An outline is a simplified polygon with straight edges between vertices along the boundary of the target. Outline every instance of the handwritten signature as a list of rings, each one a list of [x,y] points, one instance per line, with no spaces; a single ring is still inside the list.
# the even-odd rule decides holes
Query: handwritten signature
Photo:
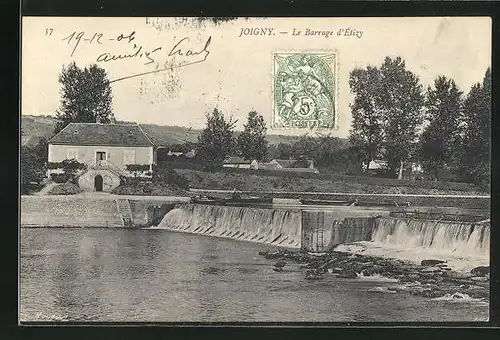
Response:
[[[94,33],[91,37],[87,36],[85,32],[79,32],[75,31],[61,40],[68,42],[67,43],[69,46],[72,42],[74,44],[70,55],[73,56],[82,42],[86,42],[89,44],[97,44],[102,45],[106,40],[110,40],[119,42],[123,41],[127,43],[128,47],[136,38],[136,32],[134,31],[127,35],[121,34],[116,37],[106,39],[102,33],[98,32]],[[125,53],[116,53],[106,52],[102,53],[97,57],[96,61],[105,63],[119,60],[136,58],[146,58],[147,62],[143,65],[148,65],[156,61],[155,57],[162,49],[161,45],[151,50],[148,50],[138,43],[133,43],[131,52]],[[168,57],[177,56],[189,57],[202,56],[205,61],[210,53],[208,49],[211,42],[211,36],[207,39],[202,49],[197,50],[189,49],[184,46],[189,41],[189,37],[184,37],[175,44],[167,55]]]
[[[108,52],[100,54],[97,58],[97,62],[108,62],[117,60],[121,59],[134,58],[140,58],[145,57],[150,60],[143,65],[147,65],[155,62],[155,59],[152,58],[152,54],[162,49],[158,47],[150,51],[143,50],[143,46],[142,45],[137,48],[137,44],[133,44],[133,49],[136,50],[135,53],[121,54],[113,54]]]
[[[135,43],[133,46],[134,52],[123,54],[114,54],[107,52],[102,54],[97,57],[97,62],[108,62],[117,60],[121,59],[134,58],[140,58],[144,57],[149,60],[143,65],[147,65],[155,62],[154,55],[155,52],[160,51],[163,47],[157,47],[150,51],[144,50],[142,45],[138,46]],[[203,62],[207,58],[210,53],[208,49],[211,42],[211,37],[208,38],[203,48],[199,50],[195,51],[185,48],[182,46],[184,42],[188,42],[190,38],[186,37],[177,42],[174,46],[170,51],[167,56],[169,57],[176,56],[183,56],[187,57],[203,55]]]
[[[119,53],[105,52],[100,54],[95,60],[100,63],[106,63],[129,59],[145,59],[144,65],[148,65],[156,62],[162,55],[163,46],[158,46],[149,50],[142,45],[137,43],[135,31],[127,35],[121,34],[118,36],[107,38],[103,34],[98,32],[91,35],[86,35],[84,31],[78,33],[75,31],[62,40],[67,42],[68,46],[73,42],[71,57],[75,54],[78,48],[81,43],[96,44],[103,45],[107,40],[125,43],[127,47],[131,48],[131,51]],[[161,70],[158,63],[156,69],[152,71],[143,72],[112,80],[110,83],[149,74],[200,63],[205,61],[210,53],[209,47],[211,43],[211,36],[209,36],[202,47],[196,48],[189,47],[190,37],[185,37],[176,42],[166,55],[167,60]],[[168,63],[168,58],[172,58],[176,63],[178,58],[183,60],[174,65]]]

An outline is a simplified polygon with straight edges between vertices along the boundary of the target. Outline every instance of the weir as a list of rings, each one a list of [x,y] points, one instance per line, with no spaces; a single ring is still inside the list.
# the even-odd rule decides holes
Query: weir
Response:
[[[300,211],[281,210],[240,207],[230,207],[214,205],[190,204],[177,204],[175,208],[168,212],[157,228],[228,238],[245,241],[264,243],[291,248],[301,248],[301,216]]]
[[[262,243],[312,252],[323,252],[331,250],[337,246],[363,241],[384,246],[408,249],[417,248],[423,250],[428,249],[456,255],[488,256],[490,243],[490,222],[446,221],[385,216],[372,212],[360,211],[359,217],[353,217],[353,212],[308,210],[288,209],[271,209],[183,203],[175,205],[164,217],[156,228]]]
[[[490,225],[489,221],[481,222],[467,222],[424,220],[396,218],[384,218],[382,219],[377,219],[371,239],[374,243],[392,247],[417,248],[424,248],[428,249],[456,255],[488,257],[490,246]]]

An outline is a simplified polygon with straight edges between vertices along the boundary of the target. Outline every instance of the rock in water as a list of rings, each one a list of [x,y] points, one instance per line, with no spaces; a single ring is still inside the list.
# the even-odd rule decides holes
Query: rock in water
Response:
[[[420,270],[420,273],[434,273],[441,272],[442,269],[438,267],[431,267],[427,268]]]
[[[478,282],[484,282],[488,281],[488,278],[484,276],[479,276],[475,277],[472,277],[471,280]]]
[[[275,265],[276,268],[283,268],[286,264],[286,262],[282,261],[278,261]]]
[[[340,272],[339,278],[353,279],[357,278],[357,276],[356,272],[352,271],[345,271],[341,273]]]
[[[468,279],[472,277],[472,274],[468,273],[457,272],[453,271],[449,271],[445,273],[447,274],[443,274],[447,277],[457,279]]]
[[[305,279],[310,280],[317,280],[322,278],[321,274],[317,271],[312,269],[308,269],[306,272]]]
[[[421,266],[435,266],[439,264],[445,263],[446,261],[437,260],[431,259],[427,260],[422,260],[421,262]]]
[[[490,269],[488,265],[488,267],[482,266],[478,266],[480,267],[473,268],[470,273],[476,276],[485,276],[490,273]]]
[[[273,270],[277,272],[283,272],[283,269],[282,268],[274,267],[273,266]]]

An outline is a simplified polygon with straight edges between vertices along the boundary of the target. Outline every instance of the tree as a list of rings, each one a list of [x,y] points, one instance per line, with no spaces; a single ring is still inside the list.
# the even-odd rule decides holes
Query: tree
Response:
[[[88,67],[81,69],[74,62],[63,68],[58,80],[61,84],[61,106],[56,116],[58,121],[55,127],[55,133],[59,132],[67,125],[72,122],[101,123],[109,123],[114,120],[112,109],[112,98],[111,87],[105,70],[94,64]]]
[[[280,152],[276,144],[269,144],[266,153],[266,157],[264,158],[268,161],[270,161],[274,159],[279,159],[280,157]]]
[[[48,160],[48,139],[44,137],[41,137],[37,143],[33,148],[34,155],[37,161],[41,166],[46,164]]]
[[[369,65],[366,69],[354,69],[350,74],[349,84],[352,92],[355,96],[353,104],[351,106],[352,122],[349,140],[353,149],[364,162],[368,168],[370,162],[380,155],[383,143],[383,118],[382,111],[377,105],[377,98],[380,97],[380,73],[378,69]]]
[[[210,168],[216,168],[221,166],[225,158],[235,151],[235,147],[234,126],[236,122],[231,119],[226,120],[222,112],[215,108],[212,113],[206,115],[207,121],[207,127],[202,131],[198,137],[198,151],[197,155],[201,160],[205,167]]]
[[[395,177],[397,173],[398,180],[402,178],[402,174],[404,162],[409,160],[415,156],[415,152],[418,141],[418,129],[423,120],[422,109],[424,103],[424,99],[422,87],[419,83],[419,78],[414,74],[406,69],[405,62],[399,57],[393,59],[387,56],[380,70],[380,89],[377,96],[377,106],[382,110],[383,120],[384,143],[383,144],[384,154],[388,164],[389,172]]]
[[[443,76],[441,76],[435,79],[434,88],[429,87],[427,91],[426,108],[426,117],[428,124],[421,136],[420,157],[423,167],[427,172],[432,173],[435,180],[439,180],[439,175],[440,171],[452,165],[459,149],[458,142],[458,130],[461,108],[461,100],[462,93],[458,88],[454,81]]]
[[[483,82],[473,85],[464,102],[461,123],[460,151],[459,156],[461,168],[461,176],[463,180],[475,182],[475,183],[489,185],[491,178],[491,173],[490,169],[491,161],[491,138],[490,134],[491,124],[491,89],[492,85],[491,74],[491,69],[488,68],[484,77]]]
[[[34,148],[26,146],[21,146],[20,161],[20,185],[22,194],[29,194],[32,190],[36,188],[41,181],[46,177],[46,169],[44,163],[40,163],[40,159],[38,159]]]
[[[277,147],[278,151],[278,158],[281,159],[288,159],[292,157],[292,145],[288,143],[280,142]]]
[[[267,132],[266,124],[262,115],[260,115],[255,111],[251,111],[248,115],[247,122],[244,126],[244,130],[239,135],[237,139],[237,143],[242,157],[246,159],[253,159],[262,160],[266,155],[268,141],[266,139],[266,130]]]

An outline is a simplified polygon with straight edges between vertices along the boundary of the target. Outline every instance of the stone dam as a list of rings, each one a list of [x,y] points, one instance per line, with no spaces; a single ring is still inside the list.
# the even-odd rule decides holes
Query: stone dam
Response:
[[[111,196],[97,197],[72,197],[50,196],[43,197],[25,196],[21,197],[21,227],[142,227],[152,229],[160,229],[267,244],[274,246],[317,252],[325,252],[339,245],[362,241],[371,242],[390,247],[412,247],[432,249],[460,255],[488,257],[490,244],[490,219],[464,221],[440,217],[415,218],[415,216],[396,216],[390,209],[353,207],[313,207],[301,206],[284,201],[267,208],[227,206],[191,203],[188,197],[155,197]]]

